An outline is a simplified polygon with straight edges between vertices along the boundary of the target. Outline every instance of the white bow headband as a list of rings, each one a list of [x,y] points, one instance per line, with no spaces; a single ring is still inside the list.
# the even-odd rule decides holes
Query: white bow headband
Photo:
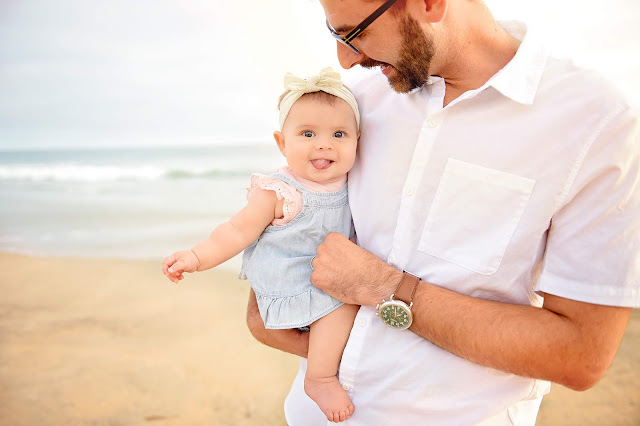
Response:
[[[305,79],[300,78],[290,73],[285,74],[284,81],[285,88],[289,91],[281,101],[279,108],[280,112],[279,121],[280,127],[282,130],[285,121],[294,103],[303,95],[307,93],[322,91],[340,98],[347,102],[354,112],[358,129],[359,129],[360,117],[356,99],[349,89],[345,87],[340,77],[340,74],[328,67],[321,70],[319,74],[311,76]]]

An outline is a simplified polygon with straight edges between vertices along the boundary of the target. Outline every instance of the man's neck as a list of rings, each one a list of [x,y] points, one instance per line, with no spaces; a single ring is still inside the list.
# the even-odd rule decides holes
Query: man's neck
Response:
[[[445,106],[467,91],[476,89],[482,86],[514,57],[519,47],[521,42],[501,28],[487,10],[487,15],[468,20],[467,33],[460,34],[449,46],[455,52],[447,52],[450,60],[441,67],[439,75],[445,79],[446,89],[444,102]]]

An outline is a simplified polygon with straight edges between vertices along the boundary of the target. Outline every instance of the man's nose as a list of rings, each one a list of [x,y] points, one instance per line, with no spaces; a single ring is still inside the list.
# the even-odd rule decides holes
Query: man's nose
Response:
[[[362,61],[365,56],[362,54],[357,54],[354,50],[340,42],[336,41],[337,47],[337,55],[341,66],[345,69],[349,69],[358,64]]]

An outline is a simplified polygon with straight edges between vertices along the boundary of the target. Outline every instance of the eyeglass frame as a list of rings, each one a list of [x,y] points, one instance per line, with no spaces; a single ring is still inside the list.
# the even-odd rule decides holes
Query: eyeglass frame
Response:
[[[349,47],[359,55],[362,53],[350,42],[357,37],[372,23],[396,2],[398,0],[388,0],[353,29],[343,36],[337,33],[330,23],[326,19],[326,24],[331,34],[336,40]]]

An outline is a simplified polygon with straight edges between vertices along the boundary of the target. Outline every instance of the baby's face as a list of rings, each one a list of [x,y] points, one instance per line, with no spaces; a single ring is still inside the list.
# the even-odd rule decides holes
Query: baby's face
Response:
[[[303,96],[292,106],[283,126],[282,132],[276,132],[275,136],[281,151],[286,158],[289,166],[295,173],[304,178],[316,182],[321,183],[329,181],[348,172],[354,164],[358,139],[359,135],[353,110],[344,100],[336,97],[334,106],[317,99],[309,98]]]

